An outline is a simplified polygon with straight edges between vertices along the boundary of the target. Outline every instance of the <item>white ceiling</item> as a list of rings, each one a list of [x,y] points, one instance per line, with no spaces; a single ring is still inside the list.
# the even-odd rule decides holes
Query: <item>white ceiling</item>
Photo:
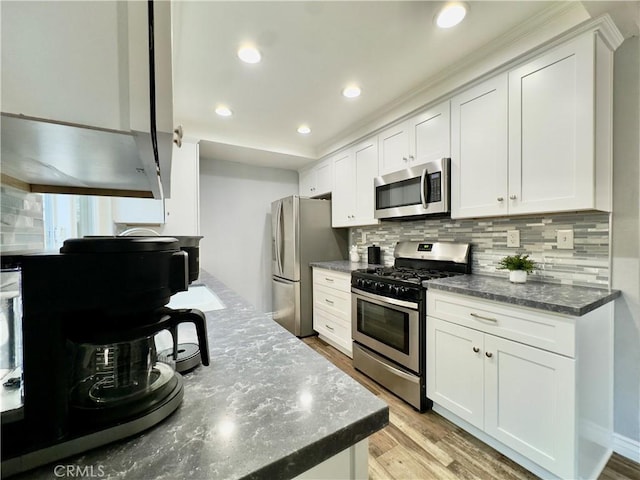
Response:
[[[473,57],[474,53],[540,18],[552,16],[565,2],[521,1],[470,1],[470,12],[462,24],[447,30],[438,29],[433,22],[434,13],[445,3],[438,1],[357,1],[255,2],[185,1],[175,2],[173,8],[174,34],[174,119],[183,125],[186,137],[201,139],[200,150],[202,157],[283,168],[295,169],[328,153],[340,140],[396,106],[440,74]],[[239,44],[252,42],[262,51],[262,63],[251,65],[242,63],[236,55]],[[342,97],[341,89],[349,83],[358,83],[362,89],[362,96],[354,100]],[[228,105],[235,114],[227,118],[217,116],[213,111],[219,102]],[[309,125],[313,132],[305,137],[295,131],[302,122]],[[618,2],[589,2],[610,5]]]

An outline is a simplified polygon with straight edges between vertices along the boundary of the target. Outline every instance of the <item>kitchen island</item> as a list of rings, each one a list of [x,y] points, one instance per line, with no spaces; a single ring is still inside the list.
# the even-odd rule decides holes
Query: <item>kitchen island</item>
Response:
[[[164,421],[138,436],[44,466],[13,478],[46,479],[55,478],[56,465],[92,472],[95,477],[141,480],[178,479],[282,479],[293,478],[314,468],[320,468],[339,456],[346,467],[345,478],[366,478],[367,471],[362,472],[362,458],[366,459],[366,438],[388,424],[388,408],[385,403],[265,315],[259,312],[213,276],[203,271],[196,283],[204,284],[218,296],[225,308],[206,312],[211,365],[199,367],[184,376],[184,399],[178,410]]]

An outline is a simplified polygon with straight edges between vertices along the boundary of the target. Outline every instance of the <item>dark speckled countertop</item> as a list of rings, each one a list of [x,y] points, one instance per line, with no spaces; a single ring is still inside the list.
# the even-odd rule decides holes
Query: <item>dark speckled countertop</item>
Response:
[[[473,275],[462,275],[441,279],[427,281],[422,284],[429,290],[433,289],[468,295],[553,312],[577,316],[581,316],[617,298],[621,292],[616,290],[599,289],[529,281],[523,284],[511,283],[508,279],[489,276],[471,274]]]
[[[298,475],[383,428],[388,422],[388,408],[385,403],[265,315],[258,312],[234,292],[205,271],[195,283],[205,283],[225,303],[225,309],[206,312],[211,360],[210,367],[201,366],[184,376],[184,399],[179,409],[162,422],[140,435],[19,475],[13,478],[55,479],[54,466],[59,465],[87,466],[100,473],[100,478],[148,480],[179,479],[209,480],[236,479],[287,479]]]

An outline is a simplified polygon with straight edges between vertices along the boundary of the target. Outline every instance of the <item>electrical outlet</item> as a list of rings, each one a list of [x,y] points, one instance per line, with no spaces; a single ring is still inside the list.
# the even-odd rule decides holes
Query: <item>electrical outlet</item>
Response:
[[[557,249],[574,249],[574,234],[573,230],[557,230]]]
[[[520,234],[519,230],[509,230],[511,231],[507,231],[507,247],[513,247],[517,248],[520,247]]]

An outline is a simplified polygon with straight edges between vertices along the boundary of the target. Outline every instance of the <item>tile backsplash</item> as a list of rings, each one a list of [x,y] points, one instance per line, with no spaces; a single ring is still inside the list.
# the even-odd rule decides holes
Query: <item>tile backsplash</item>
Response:
[[[5,252],[12,252],[44,248],[44,229],[43,198],[42,194],[30,193],[3,184],[0,188],[0,208],[1,212],[0,223],[0,251]]]
[[[507,272],[496,268],[500,258],[517,253],[529,254],[531,259],[537,262],[539,269],[530,275],[530,280],[595,287],[608,287],[610,279],[610,263],[609,259],[610,229],[609,213],[588,212],[519,217],[459,220],[445,219],[383,222],[376,226],[356,227],[350,230],[351,245],[357,245],[361,259],[367,260],[367,247],[374,244],[381,247],[382,262],[387,265],[393,264],[393,250],[398,241],[452,241],[472,243],[472,273],[508,277]],[[574,249],[557,249],[557,230],[574,230]],[[518,230],[520,234],[520,248],[507,247],[507,234],[508,230]]]

